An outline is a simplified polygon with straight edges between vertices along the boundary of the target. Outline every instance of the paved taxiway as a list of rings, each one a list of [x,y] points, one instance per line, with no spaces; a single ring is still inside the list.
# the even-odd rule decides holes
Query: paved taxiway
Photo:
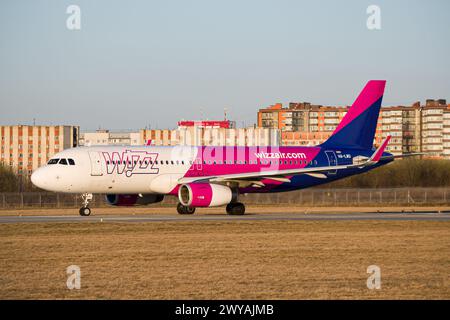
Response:
[[[93,215],[88,217],[60,215],[45,215],[34,216],[30,215],[24,216],[19,215],[15,216],[0,216],[0,223],[70,223],[93,222],[158,222],[169,221],[173,222],[182,221],[270,221],[279,220],[277,221],[287,220],[325,220],[334,221],[339,220],[343,221],[362,220],[421,220],[450,221],[450,212],[421,212],[399,213],[377,213],[338,213],[316,214],[287,213],[283,214],[278,213],[248,214],[241,216],[231,216],[223,214],[166,215],[150,214],[128,215]]]

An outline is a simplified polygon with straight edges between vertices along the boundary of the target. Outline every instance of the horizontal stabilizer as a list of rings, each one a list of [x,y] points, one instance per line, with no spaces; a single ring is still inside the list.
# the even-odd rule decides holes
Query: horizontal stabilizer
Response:
[[[381,160],[389,160],[397,158],[402,158],[415,156],[430,155],[427,153],[407,153],[405,154],[395,155],[383,156],[382,155]]]
[[[369,162],[378,162],[381,158],[391,138],[391,136],[387,136],[385,139],[375,152],[371,157],[369,160]]]

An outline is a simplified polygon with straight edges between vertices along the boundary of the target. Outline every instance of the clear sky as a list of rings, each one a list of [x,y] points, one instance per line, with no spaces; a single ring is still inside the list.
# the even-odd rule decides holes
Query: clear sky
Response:
[[[32,124],[35,117],[37,124],[72,124],[81,126],[82,131],[104,128],[115,129],[174,128],[179,119],[222,119],[225,106],[230,118],[237,121],[238,126],[255,124],[257,109],[279,102],[306,101],[318,104],[337,105],[351,104],[359,91],[368,79],[388,79],[383,105],[408,104],[428,98],[450,98],[450,1],[377,0],[315,1],[214,0],[146,1],[76,0],[67,1],[37,0],[0,0],[0,124]],[[72,31],[66,28],[67,6],[77,4],[81,10],[81,30]],[[368,30],[366,8],[373,3],[381,8],[381,30]]]

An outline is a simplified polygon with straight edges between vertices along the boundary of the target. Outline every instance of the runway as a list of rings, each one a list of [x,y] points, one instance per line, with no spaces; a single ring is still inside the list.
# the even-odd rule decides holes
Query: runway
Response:
[[[173,222],[228,221],[298,221],[302,220],[309,221],[347,221],[370,220],[388,220],[397,221],[401,220],[428,221],[450,221],[450,212],[433,212],[429,212],[391,213],[387,212],[379,213],[328,213],[324,214],[290,213],[278,213],[248,214],[241,216],[232,216],[224,214],[204,214],[182,215],[167,214],[163,215],[156,214],[122,215],[93,215],[88,217],[84,217],[75,215],[71,216],[65,215],[34,215],[0,216],[0,223],[74,223],[97,222],[128,223],[159,222]]]

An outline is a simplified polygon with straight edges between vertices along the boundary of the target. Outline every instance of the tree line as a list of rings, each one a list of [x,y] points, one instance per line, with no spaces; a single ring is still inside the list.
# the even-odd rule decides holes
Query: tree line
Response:
[[[0,163],[0,192],[17,192],[19,189],[19,178],[13,171],[10,166],[5,166],[4,164]]]
[[[397,160],[388,164],[365,173],[349,177],[323,186],[325,188],[335,187],[350,188],[379,188],[402,187],[450,187],[450,160],[406,158],[402,160]]]

